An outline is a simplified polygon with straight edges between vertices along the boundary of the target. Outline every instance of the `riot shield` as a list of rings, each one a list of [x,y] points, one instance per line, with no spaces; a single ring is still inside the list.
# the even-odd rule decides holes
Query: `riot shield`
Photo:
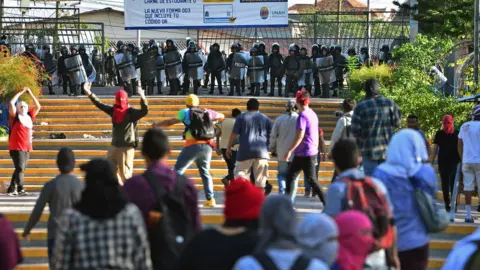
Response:
[[[146,80],[149,81],[153,80],[155,78],[156,68],[156,61],[155,56],[153,53],[147,52],[142,54],[138,55],[138,61],[140,66],[141,78],[142,81]]]
[[[313,64],[311,60],[309,59],[302,59],[300,63],[300,67],[302,71],[301,75],[298,81],[298,85],[301,86],[312,85],[313,81]]]
[[[248,63],[248,56],[246,53],[240,52],[235,52],[232,61],[232,66],[230,72],[230,79],[241,80],[245,78],[246,68],[246,67]]]
[[[263,83],[265,80],[265,72],[264,57],[262,56],[251,56],[248,62],[248,75],[251,83]]]
[[[185,57],[188,65],[188,70],[187,75],[188,73],[188,78],[194,80],[200,80],[202,79],[204,74],[203,65],[203,61],[201,55],[197,52],[195,53],[187,53]]]
[[[163,55],[163,57],[165,64],[165,71],[171,81],[171,79],[179,78],[181,77],[183,72],[182,67],[182,61],[180,53],[177,51],[171,51],[173,52],[168,52]]]
[[[69,73],[70,80],[73,86],[74,85],[78,85],[83,83],[87,81],[87,75],[85,69],[83,65],[82,59],[80,55],[74,55],[76,56],[69,57],[64,60],[65,65]]]
[[[115,56],[115,60],[117,67],[117,69],[123,81],[131,81],[129,80],[134,79],[137,77],[135,68],[133,65],[131,54],[127,53],[117,53]]]
[[[47,74],[52,75],[56,70],[56,66],[54,62],[53,57],[51,54],[46,54],[44,58],[44,63]]]

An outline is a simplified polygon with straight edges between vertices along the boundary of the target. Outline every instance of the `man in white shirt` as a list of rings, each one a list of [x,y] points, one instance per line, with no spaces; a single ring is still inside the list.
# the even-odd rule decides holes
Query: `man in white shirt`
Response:
[[[221,180],[225,187],[234,179],[234,172],[236,160],[236,153],[238,149],[238,143],[232,147],[232,155],[230,158],[226,156],[226,151],[229,139],[233,130],[234,125],[237,117],[242,113],[238,108],[232,109],[231,117],[224,120],[219,126],[219,131],[216,135],[216,151],[218,155],[222,155],[227,165],[228,171],[228,175]]]
[[[460,157],[462,161],[462,167],[464,186],[466,214],[465,223],[474,223],[471,213],[471,197],[475,187],[475,180],[478,188],[480,185],[480,104],[477,104],[474,108],[472,114],[472,120],[463,124],[460,129],[458,143],[458,149]]]

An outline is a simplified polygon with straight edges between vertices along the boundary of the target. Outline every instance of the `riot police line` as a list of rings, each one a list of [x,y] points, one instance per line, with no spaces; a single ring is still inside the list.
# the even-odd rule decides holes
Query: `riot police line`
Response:
[[[353,47],[344,54],[341,46],[322,46],[315,43],[310,50],[310,57],[308,49],[293,43],[288,48],[288,54],[283,57],[279,43],[274,43],[270,49],[270,53],[266,52],[265,42],[256,42],[248,52],[237,42],[232,43],[228,57],[221,50],[217,42],[211,45],[208,57],[193,40],[187,39],[186,50],[183,54],[176,47],[173,39],[167,39],[165,43],[158,44],[154,39],[142,45],[142,50],[131,43],[126,44],[122,41],[117,41],[117,51],[111,48],[102,56],[95,47],[89,56],[84,45],[66,47],[62,45],[57,61],[46,44],[37,50],[33,44],[28,44],[25,49],[26,56],[39,58],[50,78],[47,83],[49,94],[54,94],[53,85],[62,86],[64,95],[77,96],[87,81],[109,86],[121,85],[130,96],[135,95],[134,90],[140,82],[147,95],[164,94],[163,90],[169,86],[169,95],[188,94],[193,87],[193,93],[197,94],[200,87],[206,89],[210,80],[210,94],[214,94],[216,82],[219,95],[224,94],[223,86],[228,84],[228,96],[241,95],[249,88],[247,95],[260,96],[261,91],[270,96],[286,97],[300,89],[305,88],[315,97],[329,98],[333,90],[333,96],[338,96],[338,91],[344,87],[344,77],[349,68],[359,68],[363,65],[371,65],[374,60],[370,59],[367,47],[361,48],[359,56]],[[378,59],[380,63],[389,63],[392,57],[388,45],[383,45]]]

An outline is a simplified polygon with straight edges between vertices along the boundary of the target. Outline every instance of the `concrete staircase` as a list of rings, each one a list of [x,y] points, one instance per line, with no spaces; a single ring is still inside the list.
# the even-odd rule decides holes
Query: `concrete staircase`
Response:
[[[68,99],[49,98],[41,100],[42,110],[35,121],[34,134],[34,150],[31,154],[28,167],[25,173],[26,190],[32,193],[28,196],[14,198],[0,194],[0,212],[4,212],[9,220],[13,221],[19,237],[44,183],[54,177],[58,172],[56,168],[55,159],[58,149],[65,146],[71,147],[76,152],[77,164],[81,164],[94,157],[105,157],[110,141],[111,121],[108,116],[94,107],[87,98]],[[46,224],[48,217],[48,207],[42,216],[41,221],[31,233],[30,241],[21,239],[22,249],[26,261],[18,269],[47,269]],[[431,256],[429,263],[429,269],[440,269],[446,256],[456,241],[475,230],[477,226],[454,223],[444,233],[433,236],[430,244]],[[179,109],[185,108],[184,97],[158,97],[149,99],[149,115],[139,122],[140,136],[150,127],[152,122],[174,117]],[[223,185],[220,180],[227,172],[224,161],[214,153],[212,158],[211,167],[218,207],[217,209],[201,209],[203,223],[207,226],[222,224],[223,198]],[[328,100],[314,99],[311,105],[320,117],[320,125],[325,133],[325,139],[329,140],[336,123],[334,112],[340,109],[340,100]],[[233,108],[245,110],[247,98],[225,98],[201,97],[202,107],[210,108],[229,116]],[[300,219],[305,213],[321,211],[318,199],[303,198],[303,179],[300,179],[296,208]],[[285,100],[276,98],[260,98],[260,110],[272,119],[284,113]],[[166,129],[173,150],[167,164],[173,166],[182,147],[181,135],[184,125],[176,125]],[[13,168],[7,149],[7,142],[0,142],[0,181],[9,182]],[[332,175],[334,165],[330,162],[322,162],[318,180],[326,191]],[[199,194],[199,206],[204,200],[202,183],[195,166],[194,164],[185,173],[195,181]],[[276,179],[276,160],[270,160],[269,181],[275,185],[274,190],[278,189]],[[144,162],[138,150],[135,156],[135,173],[141,173],[144,169]],[[68,139],[47,139],[51,133],[64,133]],[[139,107],[139,98],[133,98],[130,102],[132,106]],[[101,100],[108,104],[113,104],[111,96]],[[458,221],[463,221],[463,210],[459,209]],[[74,172],[81,177],[78,167]],[[441,200],[441,191],[436,197]]]

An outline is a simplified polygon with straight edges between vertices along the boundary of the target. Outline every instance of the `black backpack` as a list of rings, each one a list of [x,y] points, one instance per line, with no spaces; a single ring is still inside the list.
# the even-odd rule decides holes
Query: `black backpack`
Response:
[[[151,257],[154,269],[169,270],[174,269],[174,265],[184,248],[194,235],[195,231],[190,215],[187,210],[184,203],[184,188],[187,182],[187,177],[180,175],[176,176],[174,188],[172,192],[167,192],[151,172],[147,171],[142,175],[147,179],[157,198],[155,207],[153,212],[159,219],[158,223],[149,226],[148,235],[151,252]]]
[[[254,259],[262,266],[263,270],[277,270],[278,268],[275,264],[274,262],[266,252],[262,252],[264,253],[257,253],[253,255]],[[309,267],[311,260],[311,259],[302,254],[297,257],[297,258],[291,267],[290,270],[305,270]]]
[[[188,130],[195,139],[200,140],[209,140],[215,138],[215,129],[211,118],[208,110],[197,108],[191,108],[188,113],[189,113],[190,126],[184,123],[186,127],[185,132]]]
[[[477,241],[473,241],[470,243],[474,243],[477,247],[476,251],[470,256],[468,260],[463,269],[466,270],[475,270],[480,269],[480,240],[475,240]]]

